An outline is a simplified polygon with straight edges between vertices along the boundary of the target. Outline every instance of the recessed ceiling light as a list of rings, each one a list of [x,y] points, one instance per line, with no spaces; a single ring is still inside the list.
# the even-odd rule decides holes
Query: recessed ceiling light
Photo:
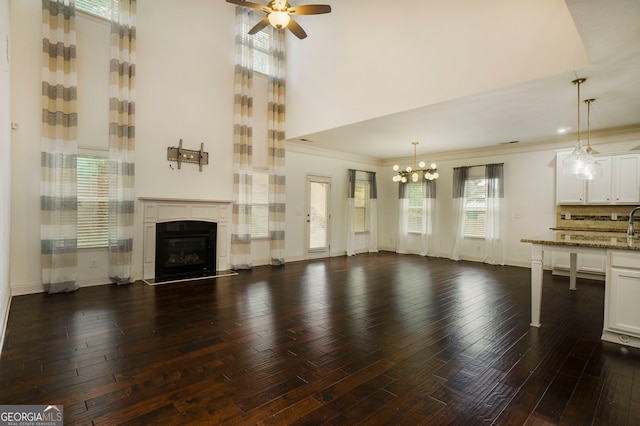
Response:
[[[560,134],[564,134],[573,129],[570,127],[560,127],[562,128],[558,128],[557,133]]]

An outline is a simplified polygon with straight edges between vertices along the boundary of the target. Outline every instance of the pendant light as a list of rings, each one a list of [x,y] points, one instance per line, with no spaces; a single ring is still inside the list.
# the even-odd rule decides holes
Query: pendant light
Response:
[[[432,163],[429,168],[425,168],[426,164],[422,161],[418,163],[416,162],[417,154],[417,146],[419,142],[415,141],[411,144],[414,146],[413,167],[409,166],[404,171],[400,170],[400,166],[396,164],[393,167],[393,171],[398,173],[391,178],[395,182],[400,182],[405,183],[409,181],[414,182],[414,183],[419,181],[421,177],[427,180],[431,180],[438,179],[439,175],[436,164]]]
[[[576,178],[589,180],[593,179],[596,174],[596,162],[591,153],[590,140],[586,148],[582,145],[581,135],[580,106],[581,102],[580,93],[580,85],[585,82],[587,78],[579,78],[572,81],[572,84],[577,85],[577,110],[578,124],[577,133],[578,139],[575,147],[571,154],[563,159],[563,172],[567,174],[572,174],[576,175]],[[590,104],[588,101],[588,108]]]

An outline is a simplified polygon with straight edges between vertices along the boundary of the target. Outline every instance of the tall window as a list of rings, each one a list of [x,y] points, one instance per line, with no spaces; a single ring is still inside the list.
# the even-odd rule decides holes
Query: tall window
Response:
[[[470,169],[469,176],[465,184],[466,210],[464,229],[464,236],[469,237],[485,238],[486,234],[486,180],[484,176],[482,167],[475,167]]]
[[[77,200],[78,204],[77,223],[77,230],[78,248],[99,247],[106,247],[108,242],[109,189],[109,159],[106,155],[84,154],[77,154]]]
[[[423,208],[423,193],[422,182],[412,182],[408,184],[408,220],[407,231],[411,233],[422,233],[422,218],[424,213]]]
[[[268,201],[269,179],[269,175],[267,171],[254,169],[252,177],[252,225],[251,236],[253,239],[262,238],[266,238],[269,236],[268,225],[268,216],[269,208]]]
[[[111,0],[75,0],[76,9],[105,19],[111,19]]]
[[[354,232],[368,232],[368,214],[370,185],[368,181],[356,181],[354,199],[354,206],[355,210],[354,215]]]
[[[263,30],[251,36],[253,39],[253,70],[260,73],[267,75],[269,74],[269,54],[271,43],[271,36],[269,32]],[[247,25],[243,25],[242,32],[249,32],[251,28]]]

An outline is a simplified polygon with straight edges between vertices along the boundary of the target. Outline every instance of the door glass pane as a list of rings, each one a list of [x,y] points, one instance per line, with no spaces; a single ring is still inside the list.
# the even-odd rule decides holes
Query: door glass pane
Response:
[[[319,182],[309,182],[310,197],[309,228],[309,249],[319,249],[326,248],[328,244],[328,234],[327,230],[328,220],[328,205],[327,201],[328,195],[328,184]]]

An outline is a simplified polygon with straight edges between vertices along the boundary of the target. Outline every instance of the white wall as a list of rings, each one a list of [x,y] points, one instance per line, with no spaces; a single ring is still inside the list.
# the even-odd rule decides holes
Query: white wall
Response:
[[[557,150],[572,149],[574,142],[563,137],[555,141],[547,141],[543,144],[524,147],[509,145],[503,148],[470,152],[447,153],[429,158],[423,158],[427,163],[436,161],[440,177],[437,182],[436,215],[437,244],[436,251],[440,257],[450,257],[455,240],[452,205],[453,167],[481,165],[491,163],[504,163],[506,217],[506,264],[526,267],[530,265],[531,248],[530,244],[519,242],[522,238],[539,236],[548,232],[549,228],[555,226],[555,159]],[[640,147],[640,131],[609,135],[592,138],[593,149],[601,154],[626,152]],[[382,213],[385,223],[392,224],[397,222],[397,184],[391,182],[392,173],[390,165],[386,165],[378,184],[383,187],[383,208]],[[482,241],[466,238],[461,255],[461,259],[481,261],[485,255]],[[387,226],[382,229],[380,243],[383,248],[395,249],[396,241],[395,227]],[[545,266],[550,267],[550,259],[545,258]]]
[[[178,9],[174,0],[140,0],[138,4],[136,163],[136,192],[139,197],[190,198],[216,200],[232,200],[232,159],[234,7],[226,3],[207,0],[188,0]],[[40,0],[11,0],[11,114],[21,129],[12,132],[11,167],[2,167],[0,173],[11,171],[10,179],[3,179],[0,190],[11,193],[11,265],[9,278],[12,294],[42,291],[39,263],[40,253],[39,222],[40,76]],[[508,263],[527,265],[530,248],[519,242],[520,238],[554,226],[554,196],[553,161],[555,153],[552,147],[526,150],[509,147],[500,152],[450,153],[431,159],[439,163],[437,211],[441,240],[437,252],[448,257],[452,247],[451,224],[451,190],[452,170],[454,166],[504,161],[508,202]],[[378,233],[381,248],[394,249],[397,225],[397,186],[391,182],[391,167],[370,159],[322,151],[288,143],[286,158],[287,197],[285,259],[291,261],[304,259],[305,201],[305,181],[308,174],[330,177],[332,181],[331,204],[331,255],[343,255],[346,248],[344,219],[348,168],[378,171],[379,198]],[[92,148],[106,148],[106,75],[108,27],[99,21],[78,16],[79,145]],[[266,80],[256,76],[254,96],[254,165],[266,167]],[[105,250],[82,250],[79,257],[79,285],[108,284]],[[166,160],[167,147],[177,145],[181,137],[185,148],[199,148],[201,141],[209,155],[209,164],[200,173],[197,166],[185,164],[180,171]],[[142,210],[138,202],[134,243],[133,278],[142,277]],[[262,240],[253,245],[254,265],[268,263],[268,244]],[[7,126],[2,126],[3,150],[0,161],[8,159]],[[0,255],[8,230],[8,212],[0,211],[5,238],[0,240]],[[288,104],[288,126],[299,113]],[[472,244],[462,256],[471,258],[477,255]],[[338,104],[327,110],[349,111]]]
[[[232,156],[234,9],[232,5],[204,0],[190,0],[178,8],[173,0],[143,0],[138,2],[137,38],[136,194],[141,197],[193,198],[215,200],[232,200]],[[11,209],[13,218],[11,244],[12,264],[10,280],[14,295],[43,290],[38,266],[40,246],[39,227],[40,94],[41,0],[11,0],[12,91],[11,106],[13,121],[20,123],[20,130],[13,132]],[[107,147],[107,110],[109,29],[107,24],[79,13],[77,21],[79,140],[79,147],[103,149]],[[81,286],[107,283],[106,250],[80,250],[77,281]],[[209,164],[200,173],[196,165],[184,165],[180,171],[166,160],[167,147],[176,146],[182,137],[184,148],[199,149],[201,141],[209,155]],[[134,240],[133,277],[142,277],[142,210],[139,202],[136,207],[136,228]]]
[[[11,193],[10,183],[11,179],[11,166],[10,85],[10,61],[7,41],[10,35],[9,20],[10,11],[8,0],[0,0],[0,95],[0,142],[0,199],[5,200],[0,206],[0,349],[2,348],[11,294],[10,281],[10,204],[5,201],[10,199]]]
[[[288,83],[290,88],[287,101],[289,120],[287,130],[290,138],[366,120],[512,85],[581,68],[590,63],[564,0],[460,0],[452,1],[430,0],[405,0],[398,2],[383,0],[332,0],[331,14],[296,18],[310,35],[303,41],[291,38],[288,48]]]

